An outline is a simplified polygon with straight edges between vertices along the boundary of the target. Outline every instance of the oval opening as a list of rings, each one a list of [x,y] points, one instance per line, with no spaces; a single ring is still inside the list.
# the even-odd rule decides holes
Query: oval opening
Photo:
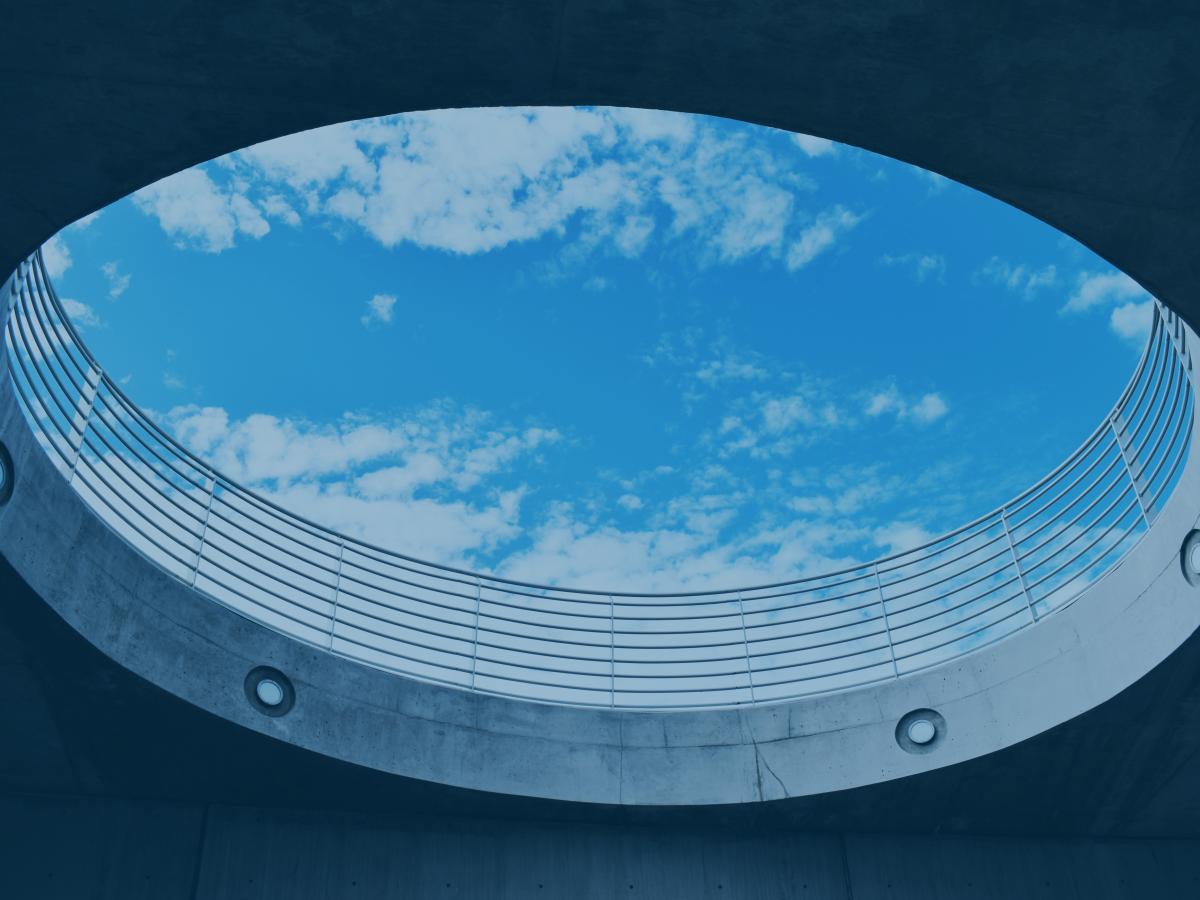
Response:
[[[177,437],[239,481],[322,525],[432,561],[525,580],[631,590],[697,589],[784,580],[905,550],[998,505],[1066,456],[1106,412],[1137,359],[1150,319],[1150,300],[1136,284],[1066,237],[1005,205],[934,174],[848,146],[728,120],[653,111],[581,108],[453,110],[347,123],[258,145],[163,180],[66,229],[46,246],[47,264],[70,314],[110,374]]]
[[[1130,280],[1051,229],[946,179],[847,146],[724,120],[612,108],[430,112],[338,126],[247,149],[156,183],[63,231],[20,269],[8,333],[14,383],[44,449],[96,513],[140,551],[194,589],[297,639],[409,675],[531,699],[631,707],[714,706],[772,701],[898,678],[1000,640],[1075,599],[1135,546],[1166,503],[1187,459],[1194,408],[1184,350],[1190,334]],[[898,725],[897,738],[910,752],[921,743]]]

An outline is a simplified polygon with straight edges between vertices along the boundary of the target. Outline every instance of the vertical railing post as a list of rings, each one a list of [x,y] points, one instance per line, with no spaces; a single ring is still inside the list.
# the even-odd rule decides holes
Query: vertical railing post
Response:
[[[1189,373],[1192,371],[1191,356],[1184,337],[1182,320],[1156,300],[1154,310],[1157,323],[1165,332],[1176,357],[1184,371]]]
[[[610,707],[615,707],[615,604],[613,596],[609,594],[609,616],[610,672]]]
[[[340,599],[340,588],[344,562],[345,540],[339,540],[336,572],[331,615],[331,621],[329,637],[329,648],[332,652],[338,618]]]
[[[210,474],[206,479],[206,495],[200,536],[196,553],[196,560],[191,575],[191,586],[195,588],[204,551],[215,492],[216,480],[215,475]]]
[[[89,367],[84,379],[84,384],[76,406],[69,443],[71,451],[70,468],[68,483],[73,482],[88,429],[91,425],[95,399],[102,376],[102,371],[94,365]]]
[[[1036,613],[1024,574],[1021,567],[1019,558],[1015,548],[1015,543],[1007,521],[1006,509],[1002,507],[1000,513],[1001,520],[1013,562],[1031,617],[1031,622],[1036,622],[1038,617]]]
[[[1134,474],[1131,461],[1127,451],[1127,446],[1122,438],[1121,432],[1124,427],[1124,422],[1118,429],[1118,415],[1114,412],[1109,418],[1108,423],[1128,477],[1133,488],[1142,516],[1147,528],[1151,526],[1149,511],[1146,507],[1142,488]]]
[[[743,642],[751,703],[755,702],[755,687],[750,655],[748,645],[748,634],[745,621],[744,610],[744,603],[742,595],[740,591],[736,593],[738,605],[739,616],[743,638]]]
[[[899,677],[893,637],[891,630],[879,572],[878,563],[872,563],[872,570],[880,603],[890,657],[895,677]]]
[[[470,687],[474,690],[476,683],[476,678],[478,658],[481,594],[481,578],[475,577],[476,586],[474,616],[474,624],[472,646],[472,660],[470,676]]]

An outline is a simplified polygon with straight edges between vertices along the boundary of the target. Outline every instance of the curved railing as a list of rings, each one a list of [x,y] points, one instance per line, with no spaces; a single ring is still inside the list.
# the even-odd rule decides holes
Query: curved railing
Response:
[[[586,705],[667,708],[770,702],[892,679],[950,660],[1010,635],[1071,603],[1115,565],[1154,524],[1189,458],[1194,409],[1189,329],[1157,303],[1149,342],[1132,378],[1108,417],[1057,469],[1002,507],[917,549],[832,573],[738,590],[669,594],[611,593],[526,584],[430,564],[346,537],[296,516],[221,475],[162,431],[107,377],[75,332],[36,253],[15,272],[6,295],[4,387],[15,391],[31,427],[52,460],[95,513],[150,560],[205,595],[263,624],[339,655],[422,679],[527,699]]]

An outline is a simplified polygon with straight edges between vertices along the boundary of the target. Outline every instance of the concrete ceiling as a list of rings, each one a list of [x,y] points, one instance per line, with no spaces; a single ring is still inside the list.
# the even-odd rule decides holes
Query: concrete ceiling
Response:
[[[593,103],[683,110],[735,117],[845,141],[937,171],[1012,203],[1072,235],[1127,272],[1200,328],[1196,248],[1200,243],[1200,52],[1200,12],[1192,2],[1067,2],[1008,4],[971,0],[898,0],[885,6],[850,2],[580,2],[576,0],[353,2],[251,0],[226,6],[195,0],[120,5],[65,0],[52,4],[6,3],[0,154],[0,266],[4,271],[58,228],[162,176],[256,141],[328,123],[407,110],[457,106]],[[778,827],[1150,835],[1200,835],[1200,638],[1196,637],[1143,681],[1079,719],[990,757],[877,787],[747,808],[697,811],[608,809],[504,798],[385,778],[277,743],[192,709],[122,670],[81,640],[23,587],[4,563],[0,578],[0,667],[4,671],[5,739],[0,742],[0,787],[6,790],[139,795],[402,809],[622,821],[668,820]]]
[[[329,2],[325,0],[250,0],[225,6],[197,0],[116,4],[63,0],[52,4],[6,3],[0,158],[0,264],[5,269],[60,227],[162,176],[257,141],[333,122],[416,109],[513,104],[605,104],[673,109],[729,116],[849,142],[940,172],[1018,206],[1083,241],[1200,326],[1200,301],[1192,289],[1200,269],[1200,134],[1196,129],[1200,80],[1200,11],[1187,0],[1121,3],[1067,0],[1017,5],[976,0],[902,0],[880,5],[834,0],[658,0],[654,2],[573,0],[441,0]]]

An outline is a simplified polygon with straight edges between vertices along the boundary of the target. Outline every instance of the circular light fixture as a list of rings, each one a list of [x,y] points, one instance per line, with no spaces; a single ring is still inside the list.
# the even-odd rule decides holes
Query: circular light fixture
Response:
[[[945,738],[947,731],[946,721],[939,713],[931,709],[918,709],[910,712],[901,718],[897,724],[895,732],[895,738],[900,748],[911,754],[922,754],[934,751]]]
[[[1200,530],[1193,530],[1186,536],[1181,549],[1181,567],[1185,578],[1192,585],[1200,586]]]
[[[265,715],[275,717],[283,716],[290,711],[295,701],[295,690],[290,680],[280,670],[267,666],[260,666],[253,669],[247,674],[244,686],[247,699],[254,708]]]
[[[936,736],[937,732],[935,724],[927,719],[921,718],[915,720],[908,726],[907,733],[910,740],[917,744],[922,745],[929,744]]]
[[[257,683],[255,689],[256,695],[261,702],[270,707],[277,707],[282,703],[285,695],[283,688],[275,680],[268,678],[264,678]]]
[[[0,442],[0,505],[7,503],[12,496],[15,479],[14,467],[11,455],[4,444]]]

